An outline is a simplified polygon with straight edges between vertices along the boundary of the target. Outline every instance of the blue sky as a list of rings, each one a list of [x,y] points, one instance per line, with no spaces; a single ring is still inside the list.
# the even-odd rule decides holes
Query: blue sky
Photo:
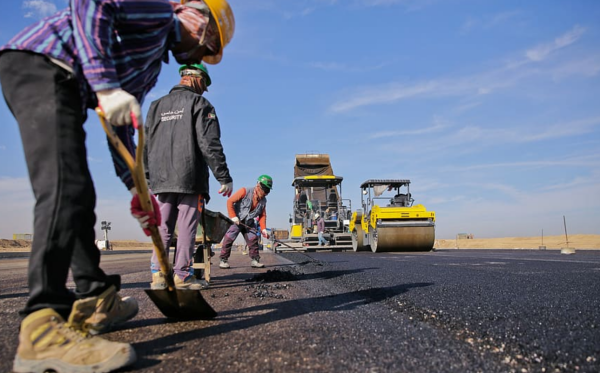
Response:
[[[294,193],[292,184],[295,153],[328,153],[335,173],[344,177],[343,196],[352,200],[352,209],[360,207],[360,183],[371,178],[409,178],[414,199],[437,213],[437,238],[452,238],[462,231],[483,237],[553,235],[564,234],[563,215],[567,221],[569,234],[600,234],[600,2],[593,0],[482,1],[473,0],[229,0],[236,16],[236,33],[220,65],[209,66],[213,84],[205,96],[215,105],[221,125],[222,140],[236,188],[253,185],[258,174],[271,174],[275,186],[268,200],[268,227],[287,228]],[[0,99],[0,238],[11,238],[13,233],[31,233],[33,202],[17,126],[4,101]],[[129,214],[129,194],[114,174],[102,129],[91,111],[85,127],[88,134],[88,159],[98,193],[97,219],[112,221],[111,239],[146,239]],[[3,1],[0,17],[0,43],[4,43],[25,26],[67,5],[65,0]],[[151,101],[167,93],[178,81],[177,64],[164,65],[158,83],[143,105],[145,113]],[[218,183],[212,178],[209,209],[225,212],[225,199],[217,194]]]

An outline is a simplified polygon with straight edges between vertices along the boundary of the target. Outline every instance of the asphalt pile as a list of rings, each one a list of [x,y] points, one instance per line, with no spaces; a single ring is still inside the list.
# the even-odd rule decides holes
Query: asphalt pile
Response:
[[[274,269],[266,272],[257,274],[251,278],[244,280],[247,282],[256,282],[259,284],[253,284],[245,287],[244,292],[250,292],[250,297],[262,299],[267,298],[283,299],[287,298],[280,292],[290,289],[291,285],[287,284],[280,284],[280,282],[298,281],[301,274],[297,274],[284,270]],[[267,284],[269,283],[276,283],[274,284]]]
[[[289,271],[285,271],[277,269],[273,270],[269,270],[266,272],[257,274],[251,278],[244,281],[249,282],[274,282],[291,281],[295,281],[299,279],[299,275],[293,273]]]

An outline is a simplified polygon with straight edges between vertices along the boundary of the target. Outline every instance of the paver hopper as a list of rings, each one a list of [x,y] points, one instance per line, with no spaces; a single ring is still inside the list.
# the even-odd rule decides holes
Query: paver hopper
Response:
[[[420,204],[413,206],[413,199],[409,190],[410,180],[371,179],[364,182],[361,186],[362,191],[361,198],[363,209],[354,212],[350,221],[349,229],[352,235],[352,243],[354,251],[390,252],[397,251],[428,251],[433,249],[435,238],[435,212],[426,210],[424,206]],[[395,195],[385,197],[386,192]]]

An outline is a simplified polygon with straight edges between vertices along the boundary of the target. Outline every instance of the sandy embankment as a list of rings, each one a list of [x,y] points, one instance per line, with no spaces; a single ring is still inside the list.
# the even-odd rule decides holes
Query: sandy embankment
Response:
[[[565,235],[560,236],[530,237],[481,238],[469,239],[439,239],[435,241],[435,247],[441,249],[459,248],[460,249],[478,248],[493,249],[538,249],[542,244],[548,249],[559,249],[567,247],[577,249],[600,249],[600,235],[573,235],[568,237],[568,244],[567,246]]]

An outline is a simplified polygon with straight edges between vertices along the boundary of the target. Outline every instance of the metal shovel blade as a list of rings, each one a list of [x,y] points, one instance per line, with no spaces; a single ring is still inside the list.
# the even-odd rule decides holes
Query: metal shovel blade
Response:
[[[166,289],[162,290],[156,290],[146,289],[145,292],[153,302],[166,317],[175,319],[198,320],[207,320],[216,317],[217,313],[205,300],[201,295],[199,290],[170,290]]]

